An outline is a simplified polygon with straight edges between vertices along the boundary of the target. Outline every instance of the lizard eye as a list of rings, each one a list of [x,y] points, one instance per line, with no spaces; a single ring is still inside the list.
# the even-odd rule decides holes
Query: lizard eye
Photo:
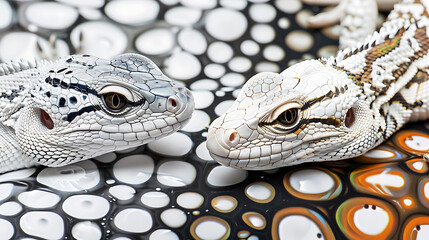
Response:
[[[275,109],[262,120],[259,124],[260,126],[268,131],[272,132],[276,134],[285,134],[290,132],[299,127],[301,122],[305,117],[305,111],[301,110],[303,104],[300,102],[289,102],[282,105]]]
[[[284,125],[288,125],[295,124],[298,118],[298,109],[296,108],[290,108],[292,109],[288,109],[282,113],[278,116],[277,121]]]
[[[123,95],[115,92],[111,92],[104,94],[102,97],[104,104],[110,111],[114,112],[118,112],[122,110],[126,106],[128,102],[127,98]]]

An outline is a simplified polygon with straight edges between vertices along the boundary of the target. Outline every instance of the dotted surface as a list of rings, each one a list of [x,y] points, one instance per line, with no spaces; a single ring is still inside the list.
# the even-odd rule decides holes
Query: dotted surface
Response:
[[[0,238],[9,239],[33,238],[66,239],[253,239],[347,239],[426,239],[429,235],[429,191],[428,162],[421,156],[429,151],[429,123],[410,124],[391,138],[388,142],[358,158],[330,163],[307,164],[270,171],[246,171],[220,166],[212,160],[205,146],[206,128],[212,120],[223,113],[232,103],[245,80],[262,71],[278,72],[301,60],[336,54],[338,28],[330,27],[318,31],[306,28],[305,18],[321,10],[317,7],[303,5],[297,0],[260,0],[256,1],[236,0],[179,0],[113,1],[95,0],[90,1],[62,0],[55,2],[12,2],[0,1],[0,60],[6,60],[19,57],[53,58],[73,53],[86,53],[108,58],[124,52],[139,52],[151,58],[172,78],[180,81],[193,91],[197,109],[189,123],[183,130],[158,141],[141,147],[108,154],[86,161],[60,168],[35,168],[19,170],[0,175]]]

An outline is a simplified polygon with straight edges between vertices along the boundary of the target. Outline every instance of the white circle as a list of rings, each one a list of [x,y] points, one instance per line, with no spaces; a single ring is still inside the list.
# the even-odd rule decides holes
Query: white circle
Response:
[[[255,24],[251,29],[250,34],[253,39],[257,42],[262,43],[260,44],[265,44],[270,42],[273,41],[276,35],[275,31],[273,27],[267,24]]]
[[[144,54],[153,55],[158,55],[165,54],[172,50],[175,45],[175,37],[173,33],[170,29],[164,28],[154,28],[144,32],[137,37],[135,43],[137,50]]]
[[[26,168],[28,169],[23,169],[10,172],[4,173],[0,175],[0,182],[3,182],[17,180],[24,179],[30,177],[36,170],[36,168]],[[2,192],[1,189],[0,192]],[[0,198],[1,200],[1,196]]]
[[[21,58],[26,59],[38,59],[38,47],[42,48],[42,52],[52,54],[53,51],[52,48],[46,40],[42,38],[35,34],[27,32],[9,32],[2,37],[0,41],[0,57],[3,62],[6,62],[13,59],[17,59]]]
[[[255,42],[251,40],[246,40],[241,43],[240,47],[241,53],[242,51],[245,55],[252,56],[257,55],[255,54],[259,53],[260,49],[259,45]]]
[[[253,199],[260,200],[262,201],[267,200],[271,197],[272,197],[273,193],[266,185],[259,183],[253,183],[246,188],[246,194]]]
[[[158,169],[157,174],[157,181],[166,186],[175,187],[181,187],[186,186],[194,182],[196,175],[196,171],[195,167],[191,164],[187,162],[179,161],[168,161],[161,164]]]
[[[206,112],[199,110],[194,110],[194,111],[191,118],[186,126],[181,129],[182,131],[189,132],[196,132],[204,130],[205,128],[209,126],[210,122],[210,118],[208,114]]]
[[[50,208],[56,206],[57,204],[61,199],[61,197],[56,194],[50,192],[39,190],[34,190],[32,191],[24,192],[18,195],[18,200],[23,204],[28,207],[36,209]]]
[[[200,144],[196,149],[196,153],[198,157],[204,160],[209,161],[213,161],[213,159],[210,155],[208,150],[206,146],[206,141],[205,141],[201,143]]]
[[[136,191],[135,189],[127,185],[117,185],[110,188],[109,191],[110,194],[117,199],[122,200],[128,200],[132,198],[135,195]]]
[[[52,188],[56,189],[60,191],[69,192],[75,192],[87,190],[92,188],[96,186],[100,183],[100,175],[97,166],[91,161],[87,160],[62,167],[52,168],[45,168],[38,174],[37,179],[38,182]]]
[[[241,10],[245,9],[248,3],[247,0],[232,0],[234,1],[228,0],[220,0],[219,2],[221,6],[234,9]]]
[[[168,205],[170,201],[170,199],[168,195],[162,192],[157,192],[153,191],[151,192],[147,192],[143,194],[141,198],[141,202],[145,205],[152,208],[162,208]]]
[[[123,158],[114,164],[113,169],[113,174],[119,181],[130,184],[140,184],[144,183],[150,179],[153,173],[154,169],[154,163],[152,158],[149,155],[138,154],[134,155],[131,155]]]
[[[261,4],[254,4],[250,6],[249,10],[249,14],[252,19],[256,22],[261,23],[266,23],[270,22],[275,19],[276,15],[276,10],[272,5],[264,3],[259,3]]]
[[[255,68],[255,72],[259,73],[262,72],[278,72],[280,71],[280,67],[276,64],[271,62],[260,62],[256,64]]]
[[[71,232],[73,237],[78,240],[93,239],[101,239],[102,235],[102,233],[99,226],[95,223],[88,221],[84,221],[78,223],[74,225]]]
[[[361,231],[366,234],[371,235],[377,235],[382,233],[386,228],[391,220],[388,213],[383,209],[378,206],[375,210],[371,208],[365,209],[363,208],[358,210],[354,213],[353,220],[356,227]]]
[[[395,154],[389,151],[386,151],[382,149],[374,149],[369,151],[362,155],[369,158],[391,158],[395,156]]]
[[[64,233],[64,222],[62,218],[57,214],[53,212],[36,211],[32,211],[24,214],[20,219],[19,223],[21,228],[26,234],[42,238],[51,239],[59,239],[63,237]]]
[[[151,215],[146,211],[141,209],[135,208],[128,208],[121,211],[114,217],[113,221],[116,227],[124,231],[134,233],[142,233],[147,232],[151,228],[153,224],[153,220]]]
[[[182,80],[188,80],[195,77],[201,73],[202,67],[200,62],[197,57],[189,53],[184,51],[179,51],[181,52],[176,52],[171,55],[165,62],[165,73],[171,77],[175,79]]]
[[[103,21],[95,21],[93,22],[85,22],[81,24],[74,28],[70,34],[70,40],[74,48],[91,55],[95,56],[109,59],[124,52],[128,44],[128,39],[126,34],[118,27],[111,23]]]
[[[30,5],[25,9],[25,15],[29,22],[43,28],[55,30],[61,30],[69,27],[76,21],[78,17],[78,13],[76,9],[72,7],[62,4],[54,2],[37,2]]]
[[[149,149],[160,154],[162,154],[168,156],[182,156],[188,153],[191,149],[193,145],[193,143],[191,139],[186,135],[182,133],[177,132],[170,135],[155,141],[151,142],[147,145]]]
[[[164,4],[169,6],[178,4],[179,2],[179,0],[160,0],[160,2],[162,2]]]
[[[207,53],[209,58],[214,62],[219,63],[225,63],[230,60],[233,56],[234,52],[231,46],[223,42],[213,42],[213,43],[209,45]]]
[[[280,10],[286,13],[291,14],[298,12],[302,7],[302,4],[300,0],[275,0],[275,6]]]
[[[209,79],[204,79],[196,81],[190,85],[190,89],[195,90],[215,90],[217,89],[219,85],[216,81]],[[211,65],[218,65],[216,64],[208,64]],[[223,66],[219,65],[217,66],[221,66],[221,67]],[[206,67],[207,69],[207,66]]]
[[[155,20],[158,14],[160,8],[158,3],[156,1],[148,0],[143,1],[137,0],[116,0],[112,1],[109,1],[105,6],[104,10],[107,16],[108,16],[115,21],[122,24],[134,25],[139,25]]]
[[[236,73],[226,73],[220,80],[220,81],[224,86],[231,87],[237,87],[242,86],[246,79],[242,74]]]
[[[0,2],[0,29],[3,29],[7,27],[11,24],[12,21],[13,11],[10,5],[7,1],[3,0],[1,1]]]
[[[105,3],[105,0],[90,0],[92,1],[84,0],[57,0],[57,1],[65,3],[69,5],[70,5],[82,8],[98,8],[102,7]]]
[[[237,206],[237,202],[234,202],[233,198],[231,196],[231,198],[224,196],[219,196],[215,198],[216,200],[216,201],[215,205],[211,205],[217,210],[222,211],[232,211]]]
[[[197,0],[180,0],[180,2],[181,4],[190,8],[192,8],[205,9],[205,10],[214,8],[215,6],[216,8],[217,1],[215,0],[203,0],[205,1]]]
[[[229,186],[237,184],[243,181],[247,178],[248,174],[247,170],[238,169],[222,166],[217,166],[211,170],[207,177],[207,181],[210,185],[214,186],[219,187]]]
[[[280,61],[284,59],[285,57],[285,53],[283,49],[277,45],[269,45],[264,49],[263,54],[264,58],[270,61]]]
[[[0,205],[0,215],[7,216],[13,216],[19,213],[23,210],[23,207],[17,202],[12,201],[10,202],[6,202]]]
[[[176,233],[168,229],[158,229],[151,233],[149,240],[180,240]]]
[[[248,71],[251,68],[252,64],[252,63],[248,58],[244,57],[235,57],[228,62],[228,66],[232,71],[236,72],[240,72],[240,73]]]
[[[103,17],[103,13],[98,9],[88,8],[82,8],[78,9],[81,16],[88,20],[98,20],[102,18]]]
[[[319,194],[328,191],[334,187],[335,181],[330,175],[323,171],[315,169],[302,169],[304,170],[299,170],[291,174],[289,178],[290,185],[297,191],[307,194]]]
[[[290,20],[288,18],[284,17],[283,17],[279,19],[278,22],[278,26],[283,29],[288,29],[290,26]]]
[[[313,46],[314,40],[310,33],[300,30],[296,30],[291,32],[286,36],[286,44],[293,50],[299,52],[303,52],[307,51]]]
[[[12,191],[14,187],[15,186],[11,183],[2,183],[4,184],[0,184],[0,201],[2,201],[6,199],[10,196],[11,196]]]
[[[181,47],[185,50],[191,53],[196,55],[200,55],[206,52],[207,46],[207,41],[203,34],[199,31],[196,30],[192,28],[184,28],[178,35],[178,42]]]
[[[4,239],[12,239],[12,237],[14,234],[14,228],[12,224],[8,221],[4,219],[0,219],[0,226],[1,238]]]
[[[220,116],[225,113],[226,113],[229,108],[233,105],[234,101],[235,100],[227,100],[225,101],[224,101],[220,103],[215,107],[215,111],[216,115]]]
[[[212,92],[208,91],[198,90],[196,91],[192,91],[193,96],[195,101],[195,109],[203,109],[209,107],[213,103],[215,98]]]
[[[170,208],[172,209],[167,209],[163,211],[160,215],[160,217],[163,223],[172,228],[177,228],[181,227],[186,223],[187,217],[185,213],[181,210],[180,209]]]
[[[177,198],[176,200],[177,204],[183,208],[188,209],[195,209],[199,207],[203,204],[204,200],[204,198],[201,194],[194,192],[184,192],[186,193],[181,193]]]
[[[66,214],[73,217],[78,219],[89,220],[99,219],[103,217],[108,213],[110,209],[110,205],[108,201],[104,198],[99,196],[83,194],[81,195],[74,195],[67,198],[63,203],[62,208]]]
[[[215,38],[219,40],[226,41],[232,41],[237,39],[243,35],[247,28],[247,20],[245,16],[241,13],[237,11],[231,9],[223,8],[216,8],[208,13],[206,17],[205,27],[208,33]]]
[[[195,231],[196,235],[201,239],[220,239],[226,234],[227,230],[228,230],[226,226],[218,222],[210,220],[205,220],[207,221],[203,221],[196,226]]]
[[[179,26],[190,26],[194,24],[200,20],[202,14],[201,10],[193,8],[181,7],[173,7],[175,8],[171,8],[165,13],[164,18],[166,22],[172,25]]]
[[[413,136],[405,139],[405,144],[409,147],[415,150],[421,151],[425,151],[429,150],[429,138],[421,136]]]
[[[224,66],[223,68],[223,66],[219,64],[212,63],[207,65],[204,68],[204,72],[207,77],[212,78],[219,78],[224,75],[226,71]],[[206,89],[209,90],[216,90],[214,89]]]
[[[317,224],[309,218],[305,216],[299,215],[290,215],[285,217],[280,221],[278,226],[273,226],[279,229],[279,235],[280,239],[317,239],[318,234],[322,234],[322,238],[318,238],[319,239],[323,240],[325,239],[321,230]]]

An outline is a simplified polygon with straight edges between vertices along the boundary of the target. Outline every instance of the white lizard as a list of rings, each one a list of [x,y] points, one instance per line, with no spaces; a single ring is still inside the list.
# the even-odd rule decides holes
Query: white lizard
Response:
[[[243,87],[235,102],[227,112],[213,122],[209,128],[207,139],[207,147],[214,159],[224,165],[238,168],[258,170],[275,168],[309,162],[338,160],[358,156],[379,145],[407,122],[429,119],[429,15],[428,11],[429,1],[405,0],[396,5],[379,31],[369,36],[363,44],[351,49],[340,51],[337,56],[326,59],[304,61],[288,68],[281,73],[260,73],[251,78]]]
[[[58,167],[94,157],[105,153],[141,145],[177,131],[191,116],[195,104],[190,91],[167,78],[152,61],[138,54],[124,54],[108,60],[86,55],[72,55],[55,61],[39,60],[34,62],[23,60],[0,64],[0,173],[39,164],[47,166]]]

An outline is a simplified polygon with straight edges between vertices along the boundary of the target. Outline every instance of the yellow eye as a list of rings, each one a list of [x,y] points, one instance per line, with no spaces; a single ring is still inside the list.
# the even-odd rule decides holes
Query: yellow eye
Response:
[[[126,98],[126,97],[121,94],[114,92],[111,92],[107,93],[102,96],[104,104],[110,110],[114,112],[117,112],[121,110],[125,107],[128,102]]]
[[[278,116],[277,121],[284,125],[289,125],[293,124],[297,121],[298,117],[298,109],[296,108],[290,108],[292,109],[288,109],[282,113]]]

